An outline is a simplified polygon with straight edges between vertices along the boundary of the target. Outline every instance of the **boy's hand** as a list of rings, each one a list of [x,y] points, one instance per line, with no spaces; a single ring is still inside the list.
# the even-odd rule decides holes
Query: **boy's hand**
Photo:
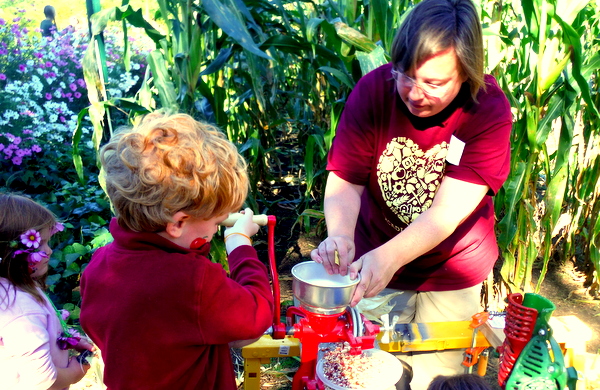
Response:
[[[250,237],[257,233],[260,227],[252,219],[254,212],[249,208],[247,208],[241,212],[242,216],[238,220],[232,227],[228,228],[224,231],[225,242],[227,251],[228,254],[234,249],[241,245],[247,245],[252,243]]]

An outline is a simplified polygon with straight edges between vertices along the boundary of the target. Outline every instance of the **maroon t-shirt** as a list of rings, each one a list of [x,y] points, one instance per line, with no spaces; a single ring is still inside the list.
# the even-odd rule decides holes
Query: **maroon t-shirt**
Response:
[[[510,163],[510,133],[512,125],[510,105],[493,76],[485,75],[486,90],[478,92],[478,103],[472,102],[468,85],[464,84],[455,100],[440,113],[428,118],[419,118],[410,113],[398,94],[391,73],[391,64],[385,64],[362,77],[348,98],[328,158],[328,170],[351,183],[365,186],[355,233],[356,258],[390,240],[430,206],[444,176],[489,186],[490,190],[474,212],[445,240],[430,251],[400,269],[390,284],[391,288],[425,291],[441,291],[461,289],[476,285],[486,278],[498,257],[498,250],[494,229],[495,218],[492,197],[501,187],[509,173]],[[449,158],[452,164],[446,160],[450,145],[454,148],[465,143],[459,160]]]

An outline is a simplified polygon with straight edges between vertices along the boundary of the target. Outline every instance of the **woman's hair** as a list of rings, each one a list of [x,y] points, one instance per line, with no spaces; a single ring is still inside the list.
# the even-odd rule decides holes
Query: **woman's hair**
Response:
[[[0,277],[6,278],[15,286],[31,294],[40,302],[45,302],[37,287],[44,287],[45,277],[35,279],[31,277],[27,259],[29,253],[14,254],[19,248],[20,236],[31,228],[39,232],[45,229],[53,230],[57,223],[55,216],[47,209],[29,198],[20,195],[0,193]],[[6,303],[10,306],[9,291],[4,291],[4,295],[0,297],[0,305]],[[18,247],[14,246],[15,241]]]
[[[461,375],[447,376],[436,376],[429,385],[428,390],[491,390],[491,387],[481,376],[473,374],[459,374]]]
[[[146,116],[135,127],[122,129],[101,149],[101,161],[106,179],[106,188],[120,224],[134,231],[159,232],[164,230],[176,212],[183,211],[194,217],[206,220],[241,208],[248,192],[248,181],[245,162],[235,147],[217,127],[200,122],[185,114],[169,115],[161,111]]]
[[[460,66],[459,72],[467,78],[473,100],[477,102],[476,96],[480,88],[485,88],[484,73],[484,56],[482,30],[477,10],[471,0],[423,0],[414,7],[409,13],[399,29],[394,39],[391,50],[391,59],[394,67],[403,72],[413,71],[421,64],[431,56],[451,48],[455,50]]]

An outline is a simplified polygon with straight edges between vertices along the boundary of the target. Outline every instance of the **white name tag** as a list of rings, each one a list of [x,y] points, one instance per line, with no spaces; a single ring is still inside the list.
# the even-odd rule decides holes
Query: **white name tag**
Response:
[[[452,134],[450,142],[446,159],[448,163],[458,166],[464,150],[465,143],[453,135]]]

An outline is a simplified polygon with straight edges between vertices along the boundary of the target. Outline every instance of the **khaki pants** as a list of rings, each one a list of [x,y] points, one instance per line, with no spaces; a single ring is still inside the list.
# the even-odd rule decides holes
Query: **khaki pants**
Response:
[[[429,292],[405,291],[391,300],[390,304],[394,307],[390,313],[390,322],[397,316],[397,323],[417,322],[422,323],[452,321],[469,321],[473,315],[481,311],[480,300],[481,284],[461,290],[447,291],[433,291]],[[464,373],[465,367],[461,364],[464,357],[464,350],[446,350],[438,352],[422,352],[400,353],[396,356],[412,366],[413,378],[410,384],[412,390],[426,390],[432,379],[438,375],[454,375]],[[379,295],[385,295],[399,291],[393,289],[384,289]]]

